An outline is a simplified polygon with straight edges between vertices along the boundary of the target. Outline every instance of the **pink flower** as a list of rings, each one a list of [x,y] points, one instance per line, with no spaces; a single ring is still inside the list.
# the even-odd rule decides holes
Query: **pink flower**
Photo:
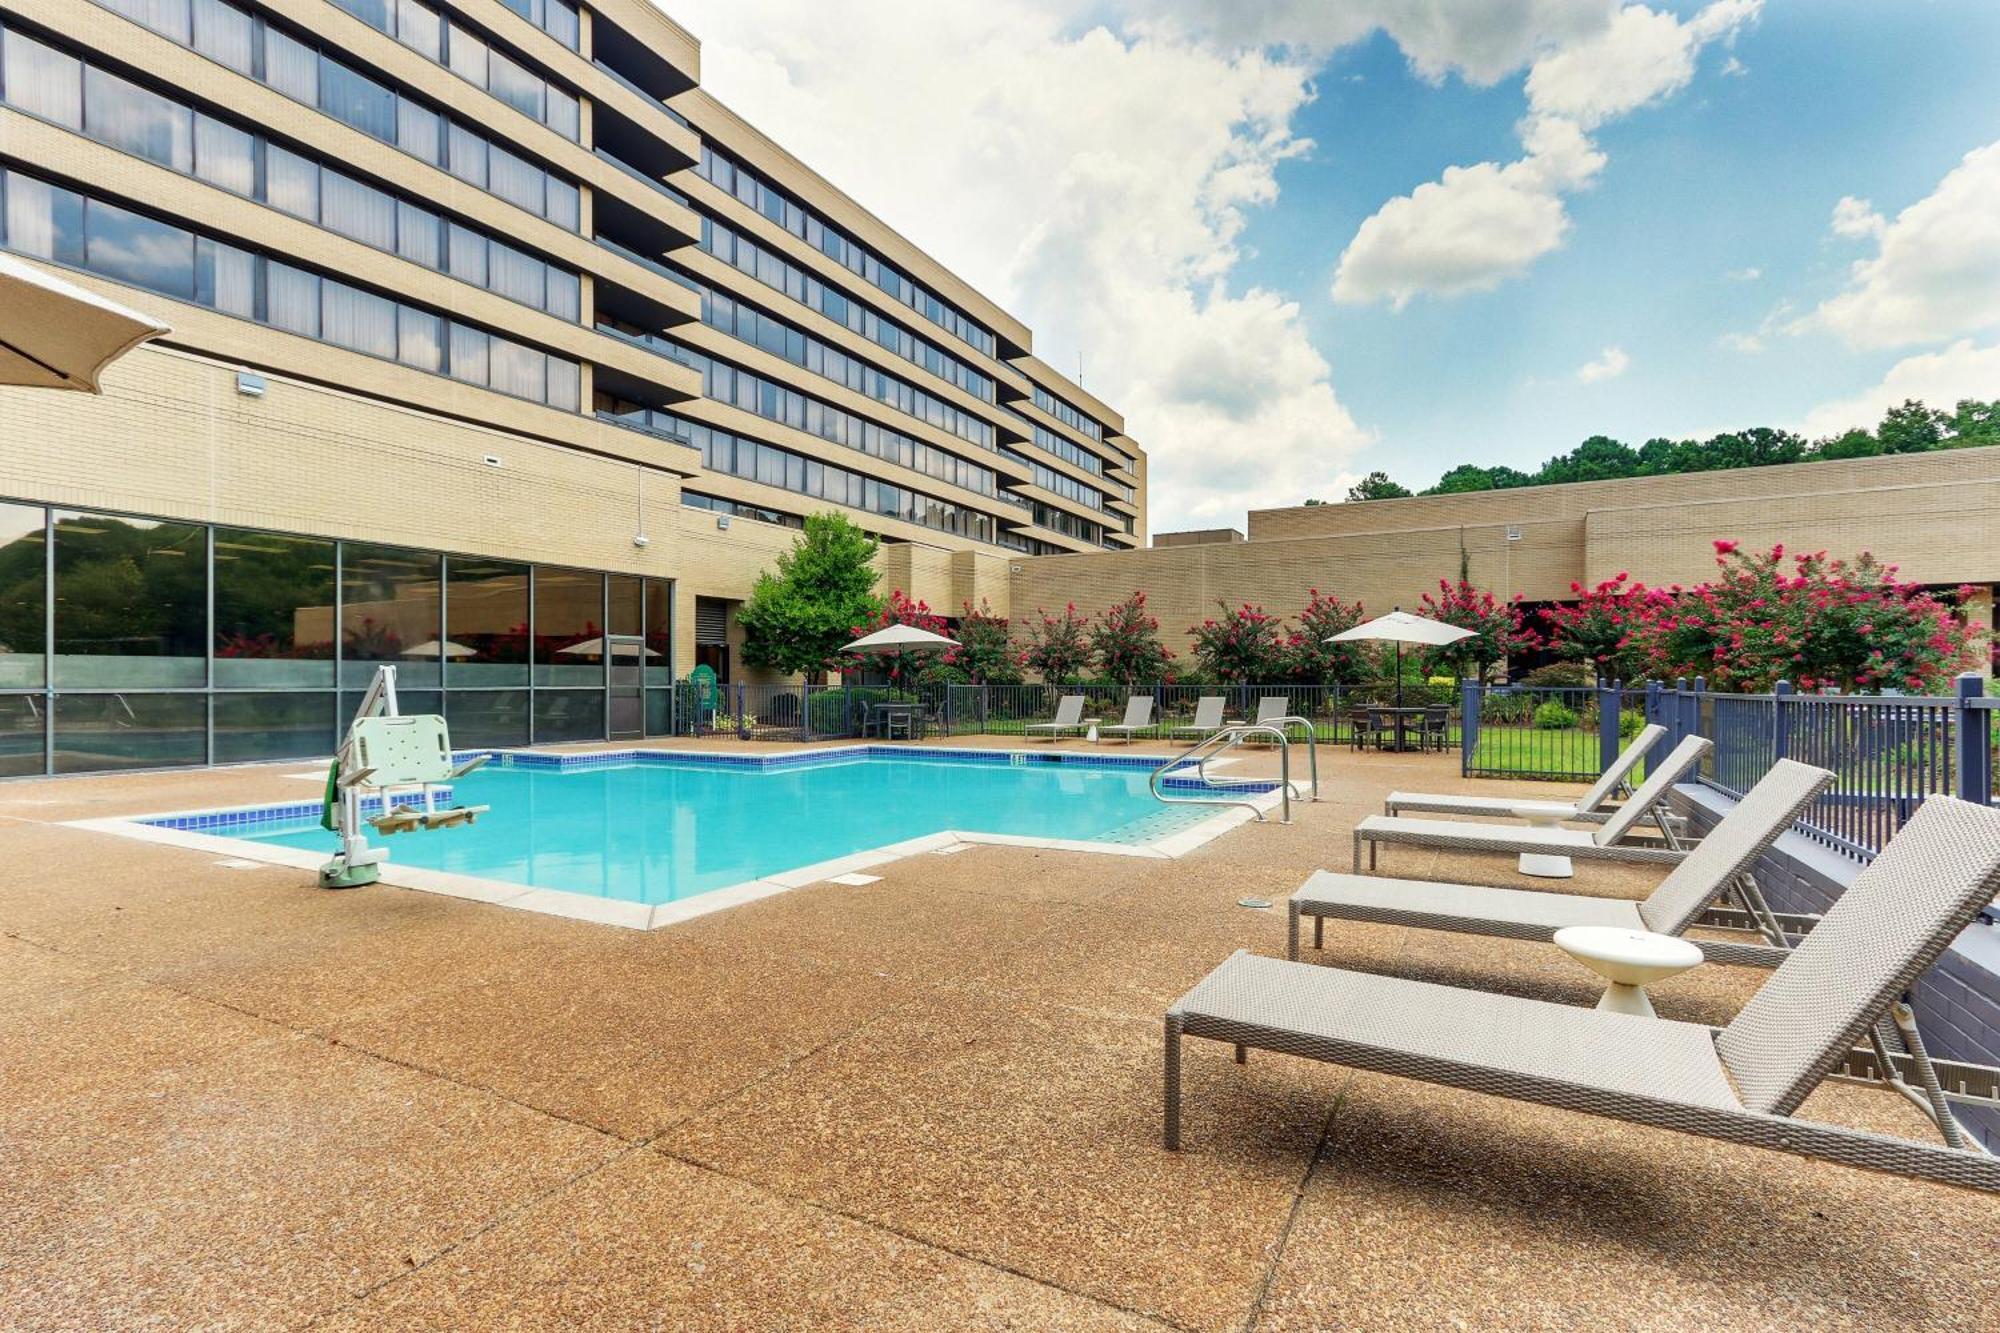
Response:
[[[1713,542],[1714,550],[1718,555],[1725,556],[1735,552],[1738,548],[1738,543],[1732,540],[1718,539]]]

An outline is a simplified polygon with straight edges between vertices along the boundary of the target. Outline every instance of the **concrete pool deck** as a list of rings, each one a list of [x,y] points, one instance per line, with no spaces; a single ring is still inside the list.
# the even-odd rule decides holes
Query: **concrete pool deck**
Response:
[[[1266,1055],[1238,1068],[1224,1046],[1189,1043],[1187,1151],[1159,1149],[1160,1013],[1236,947],[1283,956],[1284,913],[1236,906],[1247,895],[1280,901],[1313,869],[1345,859],[1348,829],[1392,788],[1499,790],[1458,779],[1455,758],[1323,752],[1325,796],[1289,826],[1246,825],[1171,862],[986,845],[881,864],[864,887],[822,883],[644,933],[388,887],[325,894],[302,872],[67,827],[64,821],[298,798],[306,765],[0,783],[0,1309],[9,1328],[406,1328],[1972,1328],[1988,1326],[2000,1292],[2000,1199]],[[1548,947],[1383,927],[1329,926],[1322,962],[1591,1004],[1597,980]],[[1664,1016],[1726,1022],[1759,975],[1703,966],[1654,990]],[[1835,1084],[1814,1095],[1804,1114],[1922,1138],[1921,1116],[1889,1094]],[[1389,848],[1384,873],[1444,877],[1505,866]],[[1636,895],[1646,869],[1586,867],[1573,890]]]

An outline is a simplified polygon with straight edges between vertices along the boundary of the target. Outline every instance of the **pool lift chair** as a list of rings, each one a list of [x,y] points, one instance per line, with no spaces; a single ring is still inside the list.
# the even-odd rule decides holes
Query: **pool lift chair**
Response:
[[[482,753],[461,764],[454,762],[446,720],[438,715],[400,715],[397,702],[395,666],[380,665],[331,764],[321,825],[340,836],[340,849],[320,871],[320,886],[331,889],[358,887],[379,881],[379,864],[388,858],[388,849],[368,845],[367,827],[385,836],[408,831],[425,831],[472,824],[489,806],[437,806],[438,789],[482,766],[490,756]],[[363,817],[364,798],[379,797],[380,813]]]

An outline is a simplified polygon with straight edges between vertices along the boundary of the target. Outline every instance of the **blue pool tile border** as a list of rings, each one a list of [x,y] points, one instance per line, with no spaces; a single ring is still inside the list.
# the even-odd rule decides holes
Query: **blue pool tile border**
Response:
[[[878,745],[841,746],[779,755],[740,755],[711,752],[635,749],[576,754],[507,750],[455,752],[458,763],[485,754],[495,768],[527,768],[565,772],[636,766],[715,768],[761,771],[787,771],[873,759],[914,759],[970,766],[1061,766],[1149,772],[1159,766],[1158,757],[1089,754],[1070,751],[1024,751]],[[202,832],[319,818],[323,804],[315,800],[227,810],[167,815],[135,821],[154,827]],[[1197,778],[1170,774],[1161,783],[1166,790],[1200,791],[1206,786]],[[1237,780],[1232,788],[1245,794],[1264,794],[1278,789],[1276,780]],[[375,795],[362,799],[363,814],[381,813],[384,799]],[[451,788],[438,788],[439,799],[451,800]]]

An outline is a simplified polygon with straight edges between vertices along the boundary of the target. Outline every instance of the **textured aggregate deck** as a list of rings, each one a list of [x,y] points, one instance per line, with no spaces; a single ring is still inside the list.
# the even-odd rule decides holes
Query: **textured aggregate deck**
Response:
[[[2000,1303],[2000,1200],[1272,1056],[1237,1067],[1222,1046],[1188,1044],[1186,1152],[1158,1147],[1160,1016],[1164,1006],[1236,947],[1283,956],[1283,912],[1239,908],[1242,896],[1281,899],[1313,869],[1345,859],[1348,829],[1392,788],[1496,791],[1457,779],[1455,760],[1326,755],[1327,797],[1290,827],[1246,826],[1175,862],[984,846],[893,862],[867,887],[820,884],[646,934],[389,888],[323,894],[300,873],[59,826],[61,820],[276,799],[310,793],[294,766],[0,784],[0,1326],[10,1329],[880,1329],[1992,1329]],[[1333,923],[1320,962],[1590,1004],[1596,983],[1550,947]],[[1758,974],[1710,966],[1656,988],[1669,1017],[1726,1022]],[[1886,1094],[1834,1086],[1807,1105],[1818,1117],[1921,1135],[1916,1113]],[[1581,866],[1573,891],[1636,896],[1657,869]],[[1474,859],[1385,848],[1384,874],[1451,877]]]

